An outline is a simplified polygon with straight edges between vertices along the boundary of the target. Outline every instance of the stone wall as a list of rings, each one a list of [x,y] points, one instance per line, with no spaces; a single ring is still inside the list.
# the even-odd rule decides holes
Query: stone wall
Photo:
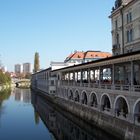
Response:
[[[91,124],[95,125],[99,127],[105,131],[114,135],[120,138],[124,137],[122,138],[129,140],[139,140],[140,138],[139,129],[138,125],[137,127],[132,124],[131,124],[127,122],[113,117],[105,114],[101,112],[96,111],[86,106],[81,105],[76,103],[64,100],[65,99],[56,98],[56,104],[57,104],[64,109],[69,112],[70,112],[80,118],[86,121]]]
[[[78,104],[74,102],[57,97],[53,96],[51,96],[45,93],[43,93],[39,94],[45,97],[45,98],[53,103],[57,106],[66,111],[80,118],[88,123],[89,123],[94,126],[96,126],[110,134],[111,134],[119,138],[119,139],[130,140],[140,140],[140,132],[139,134],[140,127],[138,126],[136,126],[124,120],[121,120],[110,115],[105,113],[94,110],[93,109],[88,107],[85,105]]]

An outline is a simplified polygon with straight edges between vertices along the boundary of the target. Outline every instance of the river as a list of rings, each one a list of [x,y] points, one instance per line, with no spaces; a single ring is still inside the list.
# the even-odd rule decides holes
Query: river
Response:
[[[37,94],[38,93],[31,93],[30,89],[22,89],[16,88],[12,90],[5,90],[4,92],[0,92],[0,140],[11,140],[9,139],[16,140],[117,140],[117,139],[94,127],[89,125],[84,122],[68,113],[67,113],[62,110],[57,108],[57,111],[54,105],[48,102]]]

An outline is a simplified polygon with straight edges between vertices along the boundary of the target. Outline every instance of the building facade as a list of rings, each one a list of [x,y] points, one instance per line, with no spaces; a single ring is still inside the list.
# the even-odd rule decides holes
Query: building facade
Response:
[[[125,139],[136,140],[140,139],[139,128],[140,130],[140,67],[140,51],[127,54],[116,56],[111,57],[77,65],[51,71],[51,69],[47,70],[41,71],[32,75],[32,88],[47,93],[55,95],[55,99],[59,99],[56,102],[68,111],[89,122],[96,124],[103,129],[108,132],[114,131],[113,134],[119,134]],[[104,77],[103,72],[105,68],[111,71],[109,77]],[[48,89],[53,85],[53,92]],[[53,80],[52,84],[49,79]]]
[[[32,72],[31,63],[23,63],[23,73],[28,74],[26,73],[31,73]]]
[[[111,15],[110,16],[112,24],[112,49],[113,55],[117,55],[131,52],[140,50],[140,1],[138,0],[117,0],[115,1],[115,5],[112,9]]]
[[[23,69],[23,66],[20,64],[16,64],[15,67],[15,73],[22,73]]]

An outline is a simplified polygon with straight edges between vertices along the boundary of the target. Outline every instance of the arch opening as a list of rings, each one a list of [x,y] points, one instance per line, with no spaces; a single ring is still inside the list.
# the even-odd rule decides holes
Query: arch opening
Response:
[[[128,114],[128,106],[126,101],[123,97],[119,97],[116,102],[115,106],[115,110],[117,117],[122,117],[127,118]]]
[[[69,92],[69,94],[68,99],[73,100],[73,93],[71,89]]]
[[[104,111],[110,112],[111,106],[111,104],[108,96],[107,95],[103,95],[101,103],[101,110]]]
[[[86,92],[83,92],[82,95],[82,104],[88,105],[87,104],[87,96]]]
[[[79,92],[77,90],[75,93],[75,99],[73,99],[77,102],[81,101],[80,100]]]
[[[134,119],[135,123],[136,123],[140,124],[140,100],[136,105],[134,111]]]
[[[97,108],[98,103],[97,102],[97,98],[95,93],[92,93],[90,100],[90,106],[93,107]]]

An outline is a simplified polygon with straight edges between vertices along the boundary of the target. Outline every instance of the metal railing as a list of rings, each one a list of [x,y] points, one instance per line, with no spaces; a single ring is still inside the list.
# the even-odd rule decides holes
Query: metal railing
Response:
[[[65,80],[61,81],[61,85],[66,86],[72,86],[85,87],[94,88],[107,89],[114,90],[127,91],[140,92],[140,85],[131,85],[133,86],[129,85],[117,84],[111,85],[113,84],[104,84],[100,83],[102,84],[96,83],[86,83],[82,82],[70,81],[63,81]]]

